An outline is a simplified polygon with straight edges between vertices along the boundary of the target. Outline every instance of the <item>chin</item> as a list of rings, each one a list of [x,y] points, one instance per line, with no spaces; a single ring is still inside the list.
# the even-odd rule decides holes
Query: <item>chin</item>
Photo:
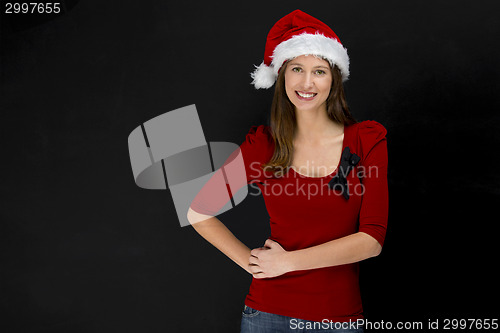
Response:
[[[300,110],[307,111],[319,109],[320,107],[325,106],[326,108],[326,106],[325,102],[321,103],[305,103],[301,101],[292,101],[292,103],[295,107],[296,110]]]

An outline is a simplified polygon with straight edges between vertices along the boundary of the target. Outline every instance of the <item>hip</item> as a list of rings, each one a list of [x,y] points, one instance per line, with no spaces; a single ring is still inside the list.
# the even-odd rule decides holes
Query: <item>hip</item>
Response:
[[[329,320],[315,321],[301,319],[257,310],[246,305],[242,311],[241,326],[241,333],[265,333],[270,332],[299,333],[306,332],[310,333],[314,332],[331,333],[363,333],[363,328],[358,320],[353,320],[342,322],[337,322]]]

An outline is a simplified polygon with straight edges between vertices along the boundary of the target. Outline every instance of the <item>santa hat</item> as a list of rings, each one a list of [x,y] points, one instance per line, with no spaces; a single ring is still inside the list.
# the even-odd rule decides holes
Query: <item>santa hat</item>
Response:
[[[264,88],[265,89],[270,88],[276,80],[279,71],[284,62],[301,55],[312,55],[319,56],[329,61],[331,66],[337,65],[341,72],[343,81],[347,81],[349,74],[349,58],[346,50],[333,30],[319,20],[299,10],[296,10],[280,19],[271,29],[267,37],[265,49],[264,60],[255,70],[251,75],[253,79],[252,83],[256,89]]]

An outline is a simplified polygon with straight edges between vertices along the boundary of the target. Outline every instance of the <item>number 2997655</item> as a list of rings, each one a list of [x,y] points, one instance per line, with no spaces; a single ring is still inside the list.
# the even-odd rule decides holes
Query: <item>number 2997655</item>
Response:
[[[61,12],[61,7],[59,2],[50,3],[50,2],[45,3],[31,2],[14,2],[12,3],[10,2],[5,3],[4,13],[7,14],[56,14]]]

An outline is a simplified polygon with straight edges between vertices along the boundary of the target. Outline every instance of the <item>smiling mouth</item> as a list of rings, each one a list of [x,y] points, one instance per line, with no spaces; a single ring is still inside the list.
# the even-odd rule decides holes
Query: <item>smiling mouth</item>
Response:
[[[310,93],[295,91],[296,95],[300,98],[298,99],[307,100],[311,100],[318,94],[316,93]]]

